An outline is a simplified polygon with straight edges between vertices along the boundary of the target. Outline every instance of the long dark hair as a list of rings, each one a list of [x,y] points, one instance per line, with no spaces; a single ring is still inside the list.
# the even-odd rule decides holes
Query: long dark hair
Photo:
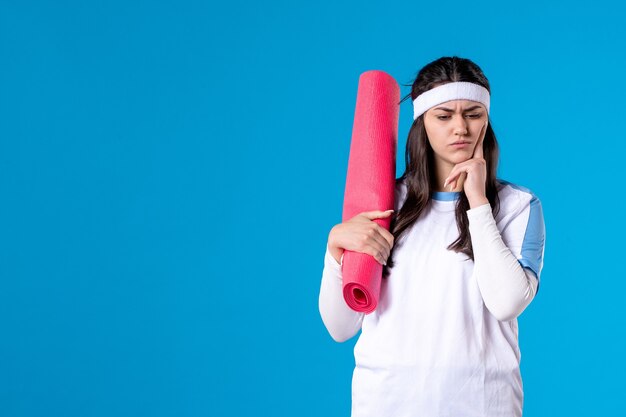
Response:
[[[409,131],[405,154],[406,169],[402,176],[396,180],[396,188],[403,180],[406,185],[406,198],[402,206],[393,215],[390,225],[390,230],[394,237],[394,246],[383,270],[383,276],[387,278],[390,268],[394,267],[393,254],[402,237],[418,219],[430,201],[431,195],[436,186],[434,152],[428,140],[424,124],[424,113],[413,122]],[[405,96],[400,103],[411,97],[412,100],[424,92],[443,84],[462,81],[478,84],[490,91],[489,83],[479,66],[467,59],[454,56],[440,58],[424,66],[418,73],[412,85],[411,93]],[[490,203],[494,217],[499,210],[499,204],[496,174],[499,155],[498,144],[489,120],[483,144],[487,175],[486,182],[486,196]],[[459,237],[446,248],[465,254],[474,261],[473,251],[469,231],[469,224],[466,211],[470,209],[469,202],[463,190],[456,202],[455,213]]]

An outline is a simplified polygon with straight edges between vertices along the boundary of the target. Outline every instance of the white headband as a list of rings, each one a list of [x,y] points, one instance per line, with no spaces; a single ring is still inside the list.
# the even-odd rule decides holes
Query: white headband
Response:
[[[464,99],[479,102],[485,106],[488,114],[489,114],[490,95],[487,89],[477,84],[468,82],[451,82],[439,86],[429,90],[421,94],[413,100],[414,112],[414,120],[429,109],[437,105],[451,100]]]

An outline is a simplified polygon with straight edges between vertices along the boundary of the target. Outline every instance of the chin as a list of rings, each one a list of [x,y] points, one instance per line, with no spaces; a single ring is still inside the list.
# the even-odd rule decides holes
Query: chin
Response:
[[[470,159],[471,155],[469,152],[458,152],[450,158],[449,159],[450,163],[457,164],[466,161]]]

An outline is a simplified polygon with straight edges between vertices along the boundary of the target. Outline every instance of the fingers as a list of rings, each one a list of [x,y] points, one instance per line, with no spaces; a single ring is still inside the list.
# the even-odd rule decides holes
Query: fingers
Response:
[[[465,172],[460,170],[458,165],[456,165],[448,176],[444,182],[444,187],[445,189],[449,183],[451,185],[450,189],[452,190],[456,188],[456,183],[457,177],[461,174]]]
[[[383,265],[386,265],[386,262],[390,255],[394,239],[392,234],[384,228],[373,222],[374,226],[370,232],[369,252],[368,253],[377,259],[377,261]]]
[[[457,188],[459,184],[463,184],[468,174],[466,171],[461,171],[458,175],[450,184],[451,191],[453,191]]]
[[[479,139],[475,148],[474,151],[472,158],[484,158],[484,151],[483,147],[484,139],[486,133],[486,129],[488,124],[488,121],[486,121],[481,130],[481,131],[479,135]]]
[[[378,223],[374,222],[373,223],[375,226],[375,231],[379,234],[374,235],[378,243],[382,244],[386,251],[385,261],[387,259],[393,246],[394,242],[394,238],[393,234],[384,227],[380,226]],[[394,210],[386,210],[384,215],[379,217],[386,217],[392,214]]]
[[[394,244],[395,239],[392,233],[383,227],[379,227],[378,231],[386,241],[390,248],[392,248]]]
[[[378,210],[372,211],[363,212],[359,214],[365,217],[370,220],[387,217],[391,215],[394,211],[393,209],[389,209],[391,210],[382,211]]]
[[[488,125],[488,120],[483,126],[479,135],[479,139],[476,145],[471,159],[466,161],[462,163],[455,165],[446,179],[444,183],[444,189],[450,183],[450,190],[456,189],[459,181],[464,181],[467,175],[469,174],[468,169],[468,163],[473,159],[484,159],[484,152],[483,145],[486,132],[486,129]],[[461,176],[465,173],[465,177]]]
[[[455,179],[455,175],[449,175],[444,182],[444,188],[446,188],[449,182],[451,184],[453,183],[451,182]]]
[[[393,234],[373,220],[390,216],[394,210],[381,211],[377,210],[374,211],[362,212],[346,223],[352,225],[348,230],[353,229],[356,234],[346,242],[345,249],[368,254],[375,258],[380,264],[385,265],[393,246],[394,239]],[[351,239],[352,243],[348,243]]]
[[[361,243],[358,252],[366,253],[370,255],[383,265],[385,265],[393,246],[393,235],[383,227],[372,221],[367,227],[364,234],[361,238]]]

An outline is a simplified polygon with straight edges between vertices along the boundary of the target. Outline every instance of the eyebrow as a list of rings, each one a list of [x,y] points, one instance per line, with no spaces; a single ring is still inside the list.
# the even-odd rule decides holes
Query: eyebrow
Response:
[[[455,110],[444,107],[438,107],[434,109],[437,110],[441,110],[449,112],[453,112]],[[473,110],[477,109],[481,109],[481,106],[477,105],[472,107],[471,107],[464,110],[464,112],[472,111]]]

